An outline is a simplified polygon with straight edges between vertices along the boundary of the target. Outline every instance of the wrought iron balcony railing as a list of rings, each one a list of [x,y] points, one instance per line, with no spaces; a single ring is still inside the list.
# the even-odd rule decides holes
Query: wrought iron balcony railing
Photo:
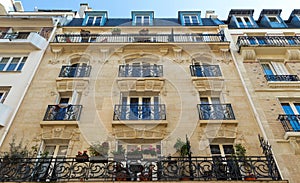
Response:
[[[137,105],[131,104],[133,105],[115,105],[114,112],[113,120],[166,120],[166,112],[165,105],[163,104],[151,104]]]
[[[121,161],[115,161],[111,159],[90,162],[88,158],[79,160],[75,158],[38,158],[10,159],[0,158],[0,182],[62,182],[85,181],[97,181],[95,182],[110,181],[178,181],[182,180],[199,181],[234,180],[243,180],[245,176],[251,175],[255,176],[257,180],[282,180],[272,156],[255,156],[239,158],[239,157],[229,156],[231,157],[204,157],[180,158],[176,157],[160,158],[149,161],[140,160],[139,162]]]
[[[200,120],[235,120],[235,116],[233,112],[233,110],[231,104],[198,104],[198,108]]]
[[[145,35],[137,34],[122,34],[118,35],[102,34],[60,34],[55,36],[53,42],[58,43],[127,43],[144,42],[161,43],[176,42],[180,43],[201,42],[226,42],[225,35],[221,33],[216,34],[143,34]]]
[[[281,121],[283,127],[286,132],[300,132],[300,115],[291,115],[281,114],[278,116],[278,120],[280,120],[280,123]]]
[[[119,68],[119,77],[162,77],[163,75],[163,66],[161,65],[120,65]]]
[[[239,36],[237,42],[238,47],[240,48],[244,46],[266,46],[271,47],[277,46],[275,47],[292,46],[299,46],[300,44],[300,36]]]
[[[14,39],[27,39],[28,35],[29,37],[30,32],[21,32],[17,33],[17,32],[15,33],[3,33],[0,35],[0,39],[11,39],[9,40]]]
[[[59,76],[60,77],[89,77],[90,75],[91,70],[91,66],[62,66]]]
[[[218,65],[190,65],[190,71],[192,76],[201,77],[218,77],[222,76],[221,71]]]
[[[43,120],[46,121],[78,121],[80,118],[81,111],[82,109],[82,105],[73,105],[63,104],[60,104],[56,105],[48,105],[48,107]]]
[[[269,81],[281,81],[285,82],[294,81],[299,81],[299,77],[296,75],[265,75],[266,80]]]

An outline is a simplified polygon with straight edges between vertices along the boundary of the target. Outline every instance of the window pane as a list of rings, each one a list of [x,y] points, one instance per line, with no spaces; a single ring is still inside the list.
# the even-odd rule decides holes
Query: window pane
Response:
[[[192,20],[193,25],[194,24],[198,24],[198,21],[197,16],[193,15],[195,16],[191,16]]]
[[[211,97],[212,103],[213,104],[220,104],[220,99],[217,97],[213,97],[212,99]]]
[[[223,145],[224,153],[225,155],[229,155],[234,154],[234,152],[233,145]]]
[[[27,59],[27,57],[23,57],[23,58],[17,69],[17,71],[21,71]]]
[[[2,92],[0,92],[0,103],[3,103],[2,99],[3,100],[2,98],[4,97],[4,93]]]
[[[19,57],[15,58],[13,58],[9,65],[7,69],[7,71],[14,71],[18,63],[21,58]]]
[[[290,103],[281,103],[283,109],[285,113],[285,114],[289,115],[293,115],[294,113],[290,105],[288,104]]]
[[[136,16],[136,24],[139,25],[142,23],[142,17],[140,16]]]
[[[149,16],[144,16],[144,20],[143,24],[145,25],[149,25],[150,24],[150,20],[149,22],[150,19]]]
[[[300,103],[294,103],[294,105],[298,113],[299,115],[300,113]]]
[[[274,75],[272,70],[269,64],[262,64],[263,69],[266,75]]]
[[[211,154],[214,155],[218,154],[219,156],[221,153],[219,146],[220,145],[210,145]]]
[[[278,22],[278,19],[275,17],[268,17],[271,23],[272,22],[276,22],[274,23]]]
[[[96,19],[94,25],[99,26],[101,21],[101,18],[103,17],[96,17]]]
[[[201,97],[200,100],[201,104],[209,104],[209,101],[207,97]]]
[[[88,20],[86,25],[93,25],[93,23],[94,17],[88,17]]]
[[[44,151],[44,152],[48,152],[49,157],[50,156],[53,156],[54,154],[55,148],[54,144],[53,146],[47,145],[46,144]]]
[[[0,70],[3,71],[10,58],[9,57],[6,57],[2,58],[2,60],[0,60]]]
[[[67,153],[68,146],[66,145],[64,146],[59,146],[58,152],[57,156],[61,156],[62,157],[63,156],[64,157]]]
[[[190,17],[188,16],[184,16],[184,20],[186,24],[187,22],[189,25],[190,21]]]

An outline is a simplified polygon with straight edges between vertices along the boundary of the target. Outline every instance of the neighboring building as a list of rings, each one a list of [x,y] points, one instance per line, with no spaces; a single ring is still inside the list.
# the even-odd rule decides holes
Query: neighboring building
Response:
[[[229,27],[227,37],[230,38],[231,44],[230,49],[241,78],[247,91],[247,97],[249,98],[258,123],[271,145],[283,178],[289,180],[289,182],[299,182],[299,174],[297,173],[299,169],[299,129],[300,100],[299,96],[300,92],[300,83],[299,76],[300,72],[299,51],[300,41],[299,37],[300,31],[300,23],[299,19],[300,11],[295,9],[291,14],[288,20],[285,21],[280,17],[281,9],[266,9],[262,10],[257,21],[254,21],[253,14],[254,10],[240,10],[236,9],[230,11],[227,22]]]
[[[131,18],[108,18],[108,12],[91,10],[87,4],[81,4],[79,12],[75,15],[72,11],[43,10],[31,13],[53,16],[68,15],[59,20],[61,26],[53,25],[55,35],[49,38],[50,44],[46,41],[30,73],[33,80],[17,80],[29,87],[18,90],[24,92],[25,96],[6,136],[1,150],[6,151],[15,134],[18,141],[25,136],[30,145],[38,147],[40,160],[29,160],[19,169],[14,169],[20,177],[12,175],[11,171],[0,170],[0,175],[4,175],[14,181],[82,181],[86,179],[98,181],[143,180],[176,181],[186,179],[197,181],[204,180],[211,182],[218,180],[233,180],[240,182],[247,178],[257,179],[267,182],[281,182],[281,173],[285,180],[289,179],[284,168],[279,172],[268,145],[261,139],[256,138],[258,134],[274,143],[273,126],[266,129],[261,118],[266,116],[275,117],[266,111],[276,111],[272,95],[283,91],[282,87],[290,87],[291,97],[296,95],[298,81],[272,82],[276,79],[298,79],[298,77],[285,74],[272,75],[269,82],[262,80],[262,74],[258,76],[248,74],[260,71],[254,55],[270,53],[264,60],[263,68],[274,66],[281,72],[289,72],[282,69],[280,63],[273,63],[270,54],[276,49],[277,56],[283,53],[285,57],[295,61],[298,50],[291,49],[285,52],[280,49],[264,47],[261,53],[260,48],[242,45],[236,48],[237,34],[242,34],[257,30],[273,30],[267,27],[274,26],[282,28],[270,32],[276,33],[292,24],[297,25],[297,20],[292,17],[289,23],[280,20],[280,10],[263,10],[258,22],[252,18],[253,10],[232,10],[226,23],[219,20],[213,11],[208,11],[203,19],[200,11],[178,11],[178,17],[168,18],[155,18],[155,11],[131,11]],[[86,150],[91,144],[104,143],[101,150],[108,149],[109,160],[85,162],[86,159],[71,159],[72,157],[87,158],[77,153]],[[282,129],[279,122],[263,120],[276,126],[278,139]],[[247,148],[247,156],[254,156],[250,158],[242,156],[236,157],[235,152]],[[176,150],[177,145],[185,145],[181,152],[185,157],[173,157],[181,155]],[[37,17],[24,13],[36,26]],[[280,158],[284,148],[275,146],[279,154],[275,156]],[[289,103],[286,96],[281,98],[283,105]],[[120,152],[127,157],[116,157],[115,152]],[[14,55],[19,50],[16,43],[16,49],[10,50]],[[287,146],[281,135],[280,143]],[[284,160],[276,159],[280,166]],[[11,17],[18,17],[20,13],[16,13]],[[253,89],[252,85],[263,88]],[[28,63],[29,55],[22,71]],[[295,110],[297,102],[292,102]],[[11,67],[4,65],[4,70]],[[18,163],[11,163],[14,168]],[[262,25],[265,29],[257,29]],[[93,152],[89,148],[88,155]],[[43,152],[47,152],[48,160]],[[15,88],[11,86],[10,92]]]

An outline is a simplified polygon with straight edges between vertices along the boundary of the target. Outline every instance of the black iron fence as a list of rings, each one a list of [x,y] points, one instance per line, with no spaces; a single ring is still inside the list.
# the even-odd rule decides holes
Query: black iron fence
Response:
[[[145,42],[151,42],[155,43],[156,42],[160,43],[173,42],[226,42],[225,35],[221,33],[217,34],[122,34],[118,35],[108,34],[59,34],[55,36],[53,42],[58,43],[124,43]]]
[[[119,77],[162,77],[163,75],[163,65],[120,65],[119,68]]]
[[[218,77],[222,76],[220,68],[218,65],[190,65],[190,71],[192,76],[201,77]]]
[[[243,46],[275,46],[279,47],[286,46],[299,46],[300,44],[300,37],[298,36],[239,36],[237,42],[238,47],[240,48]]]
[[[131,104],[127,105],[115,105],[114,112],[113,120],[166,120],[166,109],[164,104],[139,104],[141,105],[135,104]]]
[[[30,32],[17,32],[15,33],[3,33],[0,35],[0,39],[11,39],[9,40],[14,39],[27,39],[28,35],[29,37]]]
[[[198,108],[200,120],[234,120],[235,118],[231,104],[198,104]]]
[[[63,104],[60,104],[56,105],[48,105],[45,115],[43,120],[46,121],[61,121],[59,120],[66,121],[77,121],[79,120],[82,108],[82,105],[75,105]]]
[[[59,76],[60,77],[89,77],[90,75],[91,70],[91,66],[62,66]]]
[[[265,75],[266,80],[269,81],[287,81],[285,82],[294,81],[299,81],[299,77],[296,75]]]
[[[280,120],[280,123],[281,121],[283,127],[286,132],[299,132],[300,130],[300,115],[291,115],[281,114],[278,116],[278,120]]]
[[[152,161],[145,161],[142,159],[135,161],[128,160],[116,161],[112,158],[95,161],[91,162],[88,158],[84,159],[68,158],[34,158],[14,159],[0,158],[0,181],[5,182],[38,182],[59,181],[63,182],[72,181],[157,181],[173,181],[188,180],[192,181],[215,180],[243,180],[247,177],[251,176],[258,180],[281,180],[277,167],[274,161],[270,161],[267,157],[263,156],[239,157],[233,155],[229,157],[195,157],[189,158],[173,157],[153,159]]]

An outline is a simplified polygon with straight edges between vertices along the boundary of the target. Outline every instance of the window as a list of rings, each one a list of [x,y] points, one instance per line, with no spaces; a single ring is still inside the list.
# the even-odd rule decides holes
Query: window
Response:
[[[239,28],[249,28],[254,27],[254,23],[251,21],[250,17],[236,17],[236,19],[238,23]]]
[[[123,149],[121,148],[125,147],[127,154],[134,151],[141,151],[141,154],[149,154],[154,156],[158,156],[161,155],[161,145],[157,143],[155,144],[118,144],[118,149]]]
[[[203,104],[220,104],[220,98],[218,97],[200,97],[200,103]]]
[[[233,145],[227,145],[219,144],[217,145],[210,145],[210,148],[212,156],[221,156],[223,157],[228,156],[232,156],[230,155],[234,154],[234,150]]]
[[[61,144],[59,145],[46,144],[44,150],[44,152],[48,152],[48,155],[51,157],[58,157],[62,158],[66,156],[67,154],[68,146],[67,144],[63,145]]]
[[[280,23],[280,22],[276,16],[269,16],[268,18],[270,22],[275,23]]]
[[[289,123],[287,124],[285,124],[285,128],[290,128],[287,130],[292,131],[290,130],[296,131],[300,131],[300,117],[299,119],[300,111],[300,100],[297,100],[293,101],[282,101],[281,105],[284,112],[286,116],[285,120],[286,119],[288,121],[284,121]]]
[[[193,76],[200,77],[218,77],[222,76],[221,71],[218,65],[210,65],[206,64],[200,65],[199,63],[195,63],[195,64],[190,66],[191,75]]]
[[[27,59],[27,57],[0,57],[0,71],[21,71]]]
[[[162,65],[151,64],[147,63],[131,63],[133,64],[120,65],[119,70],[119,77],[161,77],[163,74],[163,70]]]
[[[87,19],[86,26],[100,26],[102,18],[102,16],[89,16]]]
[[[10,87],[0,87],[0,103],[2,103],[6,100],[5,99],[7,96],[10,89]]]
[[[199,25],[199,23],[198,16],[196,15],[185,15],[183,16],[185,25]]]
[[[291,75],[285,66],[283,62],[271,62],[273,61],[269,62],[261,63],[261,65],[265,74],[266,79],[269,81],[297,81],[299,80],[297,76],[298,75]]]
[[[135,21],[136,25],[150,25],[150,16],[146,15],[136,15],[135,17]]]

